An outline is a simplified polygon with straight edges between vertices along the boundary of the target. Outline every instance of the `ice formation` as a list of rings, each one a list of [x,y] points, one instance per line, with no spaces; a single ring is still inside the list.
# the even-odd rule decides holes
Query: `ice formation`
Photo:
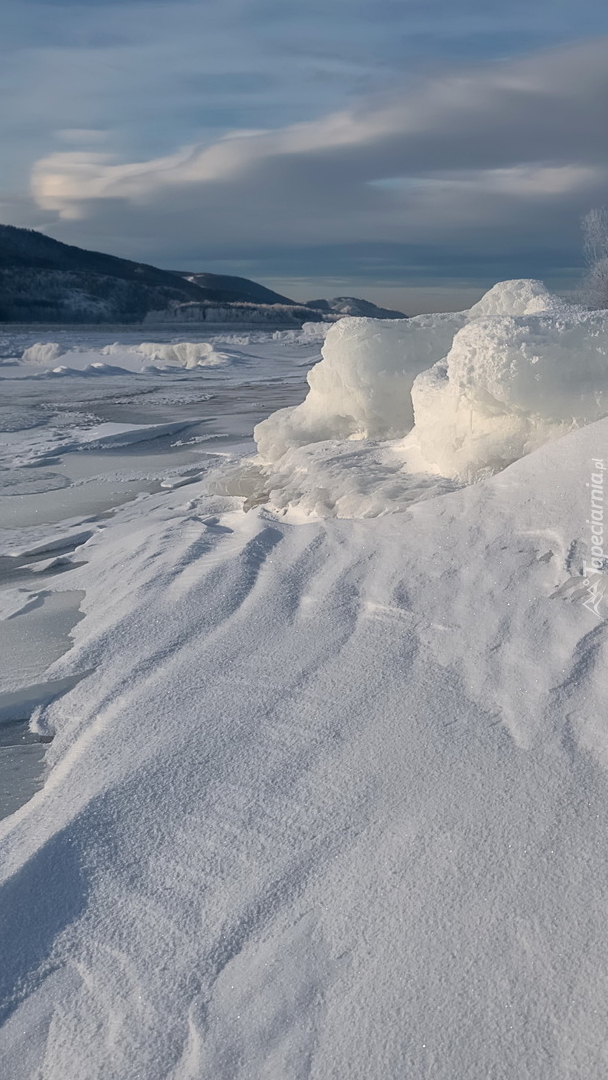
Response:
[[[23,352],[21,361],[38,364],[48,364],[59,358],[62,354],[63,350],[59,344],[55,342],[37,342],[27,348]]]
[[[393,452],[402,454],[402,466],[467,482],[496,471],[553,438],[608,414],[608,312],[588,312],[551,294],[540,281],[518,280],[497,283],[469,312],[419,316],[402,322],[344,318],[328,332],[322,352],[323,360],[308,373],[309,393],[302,405],[276,412],[256,427],[255,437],[271,488],[295,488],[289,462],[297,469],[303,500],[308,467],[294,449],[304,448],[315,465],[316,484],[322,486],[314,443],[347,439],[402,440]]]
[[[254,434],[261,457],[268,462],[276,461],[290,448],[331,439],[352,437],[386,439],[402,436],[412,427],[411,389],[414,378],[445,355],[457,329],[464,324],[465,315],[458,314],[423,315],[407,320],[380,320],[361,318],[346,318],[333,325],[327,334],[322,350],[323,360],[310,371],[307,377],[310,388],[306,401],[294,408],[279,410],[255,428]]]
[[[564,300],[549,291],[542,281],[532,279],[516,279],[496,283],[468,312],[468,319],[497,315],[523,316],[545,312],[558,312],[569,308]]]
[[[570,310],[558,315],[494,316],[472,320],[456,334],[447,359],[417,377],[412,390],[416,426],[406,442],[417,446],[425,460],[443,475],[475,479],[485,472],[495,472],[547,441],[608,414],[608,313]]]
[[[230,358],[227,353],[216,350],[211,342],[183,342],[172,344],[148,342],[144,342],[136,346],[126,347],[118,343],[108,346],[101,350],[103,355],[118,356],[128,353],[133,353],[142,358],[144,362],[157,365],[181,366],[190,369],[203,366],[218,366],[227,363]]]
[[[52,369],[57,373],[77,372],[94,366],[89,362],[100,356],[114,358],[120,366],[114,371],[139,371],[144,367],[152,366],[163,367],[181,367],[189,369],[200,367],[217,367],[229,363],[232,358],[231,353],[217,349],[211,341],[195,342],[184,341],[176,343],[150,342],[139,342],[135,345],[117,342],[96,349],[80,345],[67,347],[56,342],[36,342],[24,350],[21,358],[24,363],[39,365],[50,370],[53,363],[60,357],[67,362],[60,367]]]

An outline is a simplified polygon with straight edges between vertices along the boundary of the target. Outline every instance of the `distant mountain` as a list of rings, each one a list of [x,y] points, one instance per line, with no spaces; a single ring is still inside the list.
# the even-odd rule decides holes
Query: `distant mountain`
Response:
[[[403,313],[395,310],[382,308],[368,301],[352,297],[337,297],[330,300],[315,300],[307,302],[306,306],[314,310],[346,316],[385,319],[403,319],[408,317]]]
[[[65,244],[36,231],[0,225],[0,322],[97,323],[138,323],[145,320],[230,322],[233,315],[236,322],[275,322],[298,326],[311,317],[308,309],[247,279],[209,274],[182,274]]]
[[[198,286],[155,267],[64,244],[36,231],[1,225],[0,230],[0,321],[30,322],[139,322],[154,308],[166,309],[170,303],[190,302],[205,296]]]
[[[224,275],[168,271],[152,266],[65,244],[33,230],[0,225],[0,322],[33,323],[161,323],[206,322],[300,326],[306,321],[332,321],[345,315],[364,315],[381,318],[404,318],[400,313],[387,311],[365,301],[346,298],[300,304],[248,279]]]

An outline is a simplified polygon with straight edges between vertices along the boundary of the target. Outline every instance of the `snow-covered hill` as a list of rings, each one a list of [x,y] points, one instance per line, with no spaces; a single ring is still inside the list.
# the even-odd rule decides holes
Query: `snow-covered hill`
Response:
[[[194,320],[245,322],[246,314],[250,323],[260,322],[300,326],[304,321],[322,317],[246,279],[200,274],[180,274],[64,244],[36,231],[0,225],[0,322],[91,323],[139,323],[152,313],[156,322]]]
[[[395,310],[383,308],[369,301],[354,297],[338,297],[328,300],[319,300],[309,301],[306,306],[314,310],[346,316],[388,319],[402,319],[407,317],[404,313]]]

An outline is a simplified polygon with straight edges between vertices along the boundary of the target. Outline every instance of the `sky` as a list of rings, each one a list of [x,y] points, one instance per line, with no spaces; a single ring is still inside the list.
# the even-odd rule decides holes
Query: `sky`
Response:
[[[582,272],[581,215],[608,202],[608,6],[601,0],[512,0],[502,7],[479,0],[46,0],[3,0],[0,22],[0,143],[0,222],[39,229],[58,240],[174,269],[238,274],[260,281],[297,300],[353,294],[409,312],[466,307],[498,279],[537,276],[565,294],[577,288]]]

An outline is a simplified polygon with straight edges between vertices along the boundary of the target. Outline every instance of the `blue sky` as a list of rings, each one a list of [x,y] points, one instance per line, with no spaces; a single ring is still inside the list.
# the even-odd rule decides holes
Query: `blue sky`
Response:
[[[4,0],[0,22],[0,85],[5,107],[1,112],[0,221],[41,229],[61,240],[175,268],[246,274],[299,298],[352,293],[411,310],[462,305],[499,277],[538,276],[564,291],[574,287],[581,262],[579,217],[592,206],[608,203],[608,7],[597,0],[515,0],[499,9],[477,0],[186,0]]]

